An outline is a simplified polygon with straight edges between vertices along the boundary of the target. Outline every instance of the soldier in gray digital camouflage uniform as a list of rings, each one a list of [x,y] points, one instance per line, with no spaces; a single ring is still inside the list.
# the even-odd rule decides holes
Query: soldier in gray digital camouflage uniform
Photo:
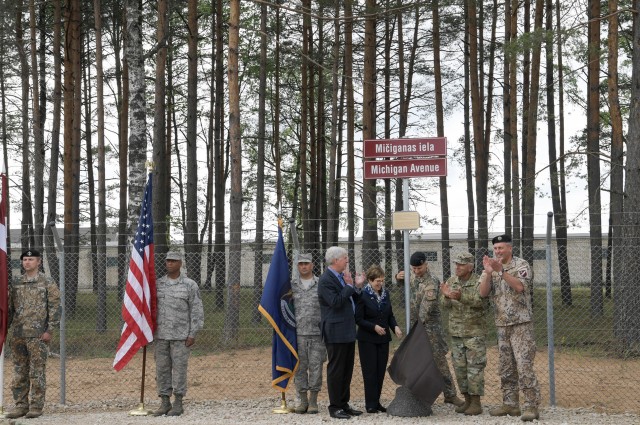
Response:
[[[296,327],[299,361],[299,366],[295,376],[295,383],[299,401],[295,409],[296,413],[318,413],[317,397],[322,385],[322,369],[327,357],[326,348],[322,340],[319,323],[321,317],[317,286],[319,278],[313,275],[313,260],[311,254],[299,254],[297,261],[299,276],[291,282],[295,311]]]
[[[411,307],[411,318],[414,322],[418,317],[425,327],[432,347],[434,360],[443,377],[445,386],[444,393],[444,402],[458,406],[462,406],[465,402],[457,397],[456,388],[452,378],[446,356],[448,349],[443,330],[439,302],[439,280],[429,272],[426,256],[424,252],[414,252],[410,258],[410,262],[412,274],[410,286],[412,296]],[[396,281],[404,282],[405,274],[403,270],[396,274]]]
[[[467,415],[478,415],[482,413],[480,398],[484,393],[484,370],[487,362],[486,349],[486,339],[487,329],[486,316],[489,309],[488,300],[481,297],[478,288],[480,282],[477,274],[473,273],[474,265],[474,256],[467,252],[458,254],[454,259],[455,274],[441,285],[441,303],[444,310],[448,311],[449,331],[451,338],[452,359],[459,389],[465,398],[465,404],[456,408],[455,411]]]
[[[503,405],[490,411],[491,416],[520,415],[519,398],[519,390],[522,390],[524,397],[524,411],[521,417],[522,421],[532,421],[539,418],[538,408],[541,400],[540,387],[533,368],[536,349],[531,302],[529,294],[529,290],[533,284],[532,267],[524,260],[513,255],[510,235],[501,235],[493,238],[494,259],[487,256],[483,258],[484,270],[479,288],[481,296],[491,298],[495,309],[495,320],[497,331],[499,355],[499,370],[503,395]]]
[[[46,383],[46,362],[53,330],[59,325],[60,309],[60,292],[55,282],[39,271],[41,260],[39,251],[29,249],[22,253],[21,258],[24,274],[13,282],[9,289],[8,312],[8,319],[12,334],[10,347],[14,366],[14,376],[12,384],[12,391],[16,408],[5,416],[10,419],[22,417],[33,418],[41,416],[45,401]]]
[[[180,416],[183,412],[183,398],[186,394],[187,384],[187,370],[190,348],[195,342],[196,333],[202,328],[204,320],[203,307],[197,283],[181,272],[182,258],[181,252],[169,252],[165,255],[167,274],[157,280],[157,320],[154,340],[155,348],[156,371],[158,395],[161,399],[161,406],[154,412],[155,416],[167,415],[172,416]],[[173,393],[174,397],[173,405],[169,399]]]

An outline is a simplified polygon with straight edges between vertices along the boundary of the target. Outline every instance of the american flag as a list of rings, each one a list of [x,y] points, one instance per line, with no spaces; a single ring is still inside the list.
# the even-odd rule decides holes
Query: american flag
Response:
[[[149,175],[144,194],[138,226],[134,238],[122,310],[124,324],[113,365],[117,371],[121,370],[137,352],[142,347],[153,341],[153,334],[155,329],[156,309],[156,278],[154,264],[153,224],[152,213],[152,174]]]
[[[2,190],[0,196],[0,352],[6,340],[8,325],[8,271],[7,248],[7,229],[6,225],[7,215],[7,203],[8,199],[7,186],[7,176],[3,167],[0,175]]]

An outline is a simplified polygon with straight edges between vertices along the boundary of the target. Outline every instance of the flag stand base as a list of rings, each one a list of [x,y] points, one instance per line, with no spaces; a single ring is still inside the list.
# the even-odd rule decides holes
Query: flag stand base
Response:
[[[144,408],[144,404],[140,403],[139,407],[137,409],[129,411],[129,415],[134,416],[148,416],[152,414],[152,412]]]
[[[282,392],[281,405],[279,408],[274,408],[272,412],[278,414],[285,414],[292,413],[296,410],[295,409],[287,407],[285,392]]]

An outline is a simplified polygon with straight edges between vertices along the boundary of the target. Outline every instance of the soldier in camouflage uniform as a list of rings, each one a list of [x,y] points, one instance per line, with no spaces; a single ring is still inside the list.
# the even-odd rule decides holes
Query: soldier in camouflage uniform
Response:
[[[48,346],[54,329],[59,325],[60,309],[60,292],[55,282],[39,271],[41,262],[40,253],[35,250],[28,250],[22,253],[21,258],[24,274],[13,282],[9,289],[8,318],[12,334],[10,349],[14,365],[14,376],[12,384],[12,391],[16,408],[5,416],[9,418],[18,418],[23,416],[33,418],[41,416],[45,400],[46,384],[46,362],[49,350]]]
[[[444,402],[458,406],[462,406],[465,402],[457,397],[456,390],[446,357],[448,348],[444,335],[439,304],[439,280],[430,273],[424,252],[414,252],[410,258],[410,262],[412,273],[410,290],[413,295],[411,303],[411,318],[414,322],[418,317],[424,325],[431,343],[435,363],[443,377],[445,386],[444,393]],[[396,280],[400,283],[404,282],[405,274],[403,270],[396,274]]]
[[[484,393],[484,370],[487,362],[486,353],[486,339],[487,329],[486,316],[489,307],[487,298],[481,298],[478,288],[479,282],[479,276],[473,273],[474,263],[474,256],[465,251],[454,258],[455,268],[455,275],[451,277],[441,285],[441,303],[444,309],[449,312],[449,333],[451,337],[452,349],[452,359],[459,389],[465,397],[465,405],[456,408],[456,412],[468,415],[478,415],[482,413],[480,398]]]
[[[531,266],[524,260],[513,256],[510,235],[501,235],[493,238],[494,259],[484,256],[483,261],[484,270],[479,288],[481,296],[491,298],[495,309],[495,320],[497,331],[499,355],[499,367],[503,397],[503,405],[490,411],[491,416],[520,415],[519,398],[519,389],[524,393],[524,411],[521,418],[524,422],[539,419],[540,389],[533,367],[536,349],[531,302],[529,291],[533,282]]]
[[[162,401],[159,409],[154,412],[155,417],[166,414],[170,416],[180,416],[183,412],[183,398],[186,393],[187,385],[187,370],[190,348],[195,342],[196,333],[202,328],[204,320],[203,307],[197,283],[181,272],[182,256],[181,252],[169,252],[165,255],[167,274],[157,280],[157,321],[154,341],[155,347],[156,373],[158,394]],[[174,403],[169,402],[172,392],[174,396]]]
[[[313,274],[313,260],[311,254],[299,254],[297,261],[299,276],[291,282],[295,311],[297,342],[298,346],[299,366],[295,376],[295,383],[299,401],[295,409],[296,413],[318,413],[317,397],[322,385],[322,369],[327,357],[326,348],[322,340],[320,326],[320,308],[317,288],[319,278]]]

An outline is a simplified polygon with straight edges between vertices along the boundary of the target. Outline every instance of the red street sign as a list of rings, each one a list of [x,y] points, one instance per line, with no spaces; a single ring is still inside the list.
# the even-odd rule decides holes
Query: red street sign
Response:
[[[438,177],[447,175],[447,159],[442,156],[437,158],[430,158],[399,160],[382,160],[364,161],[364,179],[370,179],[408,178],[411,177]]]
[[[392,139],[372,139],[364,141],[364,158],[402,157],[447,156],[446,141],[446,137],[432,137],[430,138]]]

